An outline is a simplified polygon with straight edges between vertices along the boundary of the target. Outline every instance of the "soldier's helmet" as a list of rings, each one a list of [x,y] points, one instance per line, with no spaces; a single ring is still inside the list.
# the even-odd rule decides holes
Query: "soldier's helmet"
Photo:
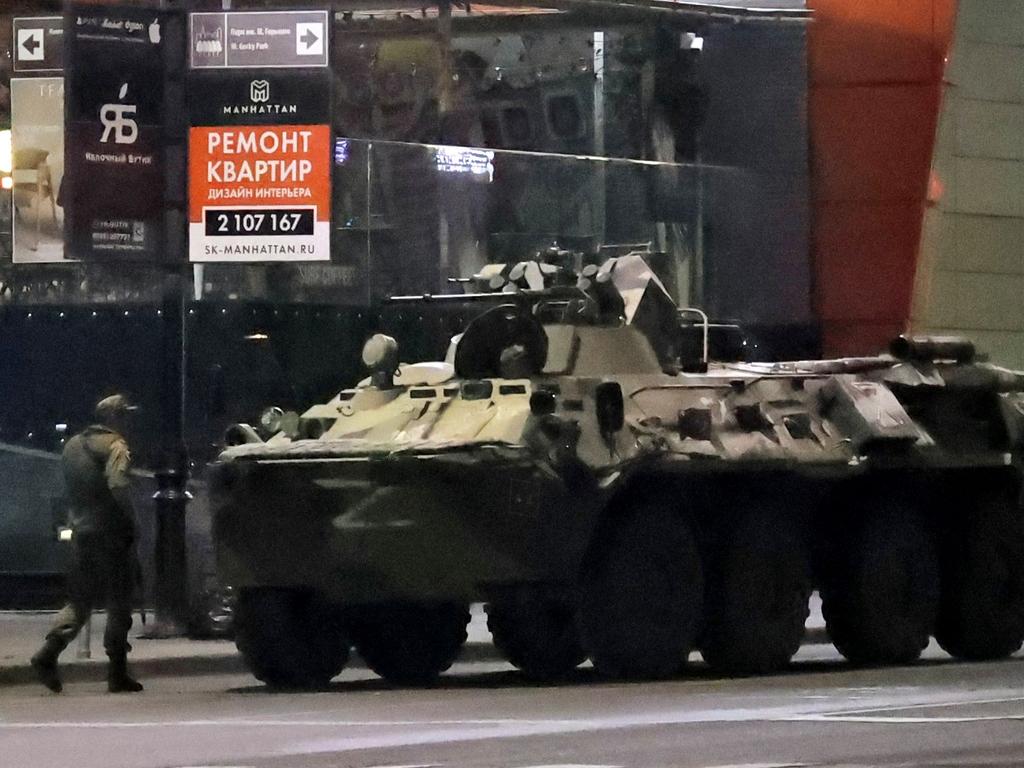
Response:
[[[96,419],[102,423],[108,424],[112,421],[122,420],[139,409],[137,406],[131,403],[127,396],[119,393],[101,399],[96,405],[94,411]]]

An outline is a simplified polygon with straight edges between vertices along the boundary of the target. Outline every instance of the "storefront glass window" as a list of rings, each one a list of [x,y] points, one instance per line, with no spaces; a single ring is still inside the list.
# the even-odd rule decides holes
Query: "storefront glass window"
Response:
[[[793,136],[791,176],[764,166],[755,141],[723,145],[721,128],[739,124],[752,103],[730,91],[732,73],[751,42],[694,20],[651,24],[638,13],[611,24],[579,11],[553,13],[544,8],[455,9],[449,24],[433,5],[411,15],[406,9],[368,13],[339,0],[332,0],[329,84],[305,94],[329,102],[331,199],[330,260],[317,262],[223,263],[160,265],[84,262],[66,245],[64,82],[61,72],[13,72],[13,17],[59,15],[64,5],[56,0],[17,0],[0,15],[0,488],[19,477],[25,494],[0,496],[0,537],[8,520],[48,520],[60,507],[59,450],[66,437],[89,421],[92,404],[102,395],[124,390],[144,406],[135,447],[144,506],[167,451],[161,428],[161,384],[166,378],[168,285],[179,291],[184,313],[184,429],[196,499],[194,520],[204,520],[203,468],[216,455],[223,430],[233,422],[255,420],[264,405],[301,409],[362,378],[358,355],[366,335],[384,329],[399,337],[410,360],[441,357],[449,340],[471,317],[467,308],[428,309],[389,305],[388,296],[463,291],[486,264],[537,258],[567,258],[581,264],[641,249],[678,301],[732,313],[739,295],[727,275],[736,264],[764,271],[763,295],[777,279],[800,318],[807,303],[805,264],[773,244],[776,231],[791,244],[806,222],[806,158],[801,89],[783,87],[764,98],[776,135]],[[57,573],[49,522],[30,525],[41,555],[22,569]],[[781,30],[771,43],[797,63],[803,61],[803,32]],[[254,104],[273,100],[257,73],[238,72]],[[231,0],[233,10],[266,9],[275,4],[259,0]],[[220,11],[222,0],[195,0],[193,10]],[[703,62],[709,51],[720,59],[714,69]],[[755,295],[750,316],[764,312]]]

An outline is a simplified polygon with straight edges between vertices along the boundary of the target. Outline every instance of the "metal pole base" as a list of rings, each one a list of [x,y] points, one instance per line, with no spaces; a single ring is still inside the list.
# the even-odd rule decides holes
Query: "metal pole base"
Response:
[[[149,639],[179,637],[186,635],[188,625],[189,601],[186,554],[185,521],[186,510],[190,495],[185,488],[187,473],[183,468],[169,468],[157,473],[158,491],[153,495],[156,517],[155,571],[155,617],[141,637]]]
[[[181,638],[187,635],[188,626],[172,620],[158,620],[153,621],[148,624],[146,630],[138,635],[138,639],[149,640],[160,640]]]

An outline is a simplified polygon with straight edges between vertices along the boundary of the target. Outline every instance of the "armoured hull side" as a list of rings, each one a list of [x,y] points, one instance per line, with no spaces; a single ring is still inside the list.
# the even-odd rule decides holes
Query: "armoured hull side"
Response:
[[[710,666],[732,675],[781,670],[801,645],[810,590],[820,588],[830,637],[843,655],[859,664],[907,663],[934,638],[955,656],[982,659],[1005,657],[1024,641],[1024,522],[1020,507],[1021,448],[1024,444],[1024,374],[977,361],[973,344],[956,338],[900,338],[886,354],[868,358],[760,363],[708,362],[709,326],[699,327],[704,351],[698,359],[677,354],[677,345],[691,329],[647,264],[635,254],[587,265],[577,278],[566,264],[495,265],[485,276],[491,289],[522,279],[454,339],[445,362],[402,365],[396,340],[377,334],[363,347],[370,378],[299,415],[271,409],[257,430],[236,424],[217,470],[217,530],[222,577],[241,591],[243,652],[262,679],[321,683],[338,668],[332,653],[318,653],[323,625],[346,632],[373,669],[391,681],[430,680],[450,665],[465,637],[466,601],[486,599],[494,642],[509,661],[531,676],[557,680],[589,657],[598,673],[620,678],[674,675],[695,648]],[[459,298],[491,302],[494,293]]]
[[[347,603],[413,599],[481,599],[489,586],[536,581],[553,582],[574,580],[597,513],[597,503],[568,493],[560,480],[509,450],[497,455],[466,451],[438,455],[413,454],[367,457],[233,461],[213,468],[214,522],[220,580],[233,586],[310,586]]]

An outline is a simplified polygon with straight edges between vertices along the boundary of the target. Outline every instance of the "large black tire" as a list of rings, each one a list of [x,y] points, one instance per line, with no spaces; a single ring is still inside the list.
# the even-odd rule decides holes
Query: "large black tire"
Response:
[[[945,562],[943,596],[935,634],[940,645],[953,656],[971,660],[986,660],[1006,657],[1019,649],[1024,641],[1024,521],[1019,510],[1009,500],[982,511],[961,529],[950,543],[949,559]]]
[[[582,573],[579,623],[582,643],[599,674],[615,678],[651,679],[664,677],[680,672],[700,630],[704,587],[701,560],[695,538],[687,519],[653,500],[637,499],[610,522]]]
[[[868,509],[867,516],[837,554],[823,591],[823,612],[830,637],[841,654],[856,665],[879,665],[908,663],[916,660],[927,645],[937,617],[940,594],[940,573],[935,542],[921,518],[912,506],[891,500],[880,500]]]
[[[414,604],[410,603],[360,607],[350,614],[350,628],[356,648],[371,669],[389,682],[400,685],[426,686],[435,682],[438,676],[453,664],[467,638],[466,628],[470,618],[468,607],[463,604],[450,603],[430,604]]]
[[[567,601],[551,597],[533,589],[524,589],[486,606],[487,622],[495,646],[504,658],[519,669],[529,679],[543,681],[562,679],[586,659],[586,654],[581,645],[575,619],[576,607]]]
[[[764,508],[748,512],[732,531],[708,579],[706,623],[701,642],[702,656],[713,669],[728,674],[761,674],[784,668],[799,648],[804,635],[811,591],[811,579],[809,559],[797,526],[780,511]]]
[[[235,643],[255,677],[271,687],[313,689],[323,688],[343,669],[348,660],[350,647],[340,609],[307,590],[276,588],[249,588],[240,590],[235,609]]]

